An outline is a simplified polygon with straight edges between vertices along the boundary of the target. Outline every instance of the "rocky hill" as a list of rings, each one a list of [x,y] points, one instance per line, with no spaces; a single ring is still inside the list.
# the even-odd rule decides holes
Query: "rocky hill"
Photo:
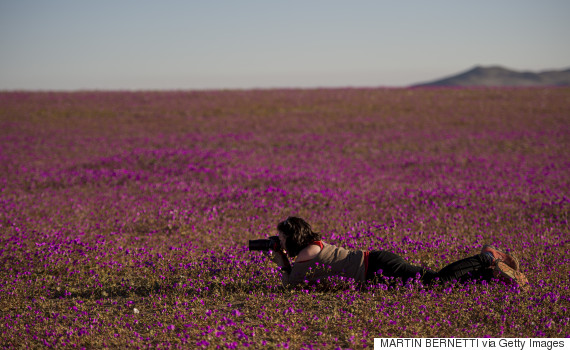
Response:
[[[474,67],[474,68],[459,74],[434,81],[416,84],[414,87],[427,86],[455,86],[459,87],[478,86],[505,86],[514,87],[537,86],[570,86],[570,69],[562,70],[552,70],[539,72],[517,71],[498,66],[485,67],[479,66]]]

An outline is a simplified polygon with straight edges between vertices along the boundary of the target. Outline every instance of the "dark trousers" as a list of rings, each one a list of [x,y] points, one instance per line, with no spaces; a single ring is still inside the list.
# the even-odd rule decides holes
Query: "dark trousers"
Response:
[[[381,280],[387,277],[400,278],[405,282],[410,279],[414,279],[418,276],[423,284],[431,284],[439,280],[443,282],[456,280],[462,282],[470,280],[479,279],[490,280],[492,277],[492,270],[488,268],[492,263],[492,258],[485,254],[478,254],[452,263],[446,266],[437,272],[431,270],[423,267],[411,265],[398,255],[390,252],[378,250],[374,250],[369,253],[368,268],[366,278],[368,280],[380,279]]]

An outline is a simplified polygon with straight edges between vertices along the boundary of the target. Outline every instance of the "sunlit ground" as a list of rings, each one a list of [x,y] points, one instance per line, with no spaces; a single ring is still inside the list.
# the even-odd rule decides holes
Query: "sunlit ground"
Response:
[[[570,89],[544,89],[351,89],[164,92],[0,93],[0,342],[1,346],[114,348],[155,346],[162,348],[372,348],[374,337],[570,337],[570,230],[568,224],[570,204]],[[327,242],[352,249],[384,249],[398,253],[411,262],[438,269],[455,260],[478,253],[485,243],[515,252],[532,286],[529,292],[497,281],[424,287],[414,282],[392,286],[338,282],[337,287],[324,292],[307,286],[293,291],[282,290],[277,270],[260,252],[248,252],[246,241],[275,234],[276,223],[290,215],[305,217]]]

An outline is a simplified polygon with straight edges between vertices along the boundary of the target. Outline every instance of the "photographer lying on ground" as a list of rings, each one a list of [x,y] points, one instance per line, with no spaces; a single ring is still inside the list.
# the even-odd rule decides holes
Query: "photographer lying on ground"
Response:
[[[310,284],[316,284],[330,277],[339,276],[353,279],[358,282],[388,277],[401,278],[404,283],[409,279],[414,279],[419,274],[421,282],[425,284],[431,284],[437,281],[443,282],[456,280],[462,282],[475,279],[491,280],[492,278],[499,279],[507,283],[515,283],[524,289],[528,289],[528,280],[519,270],[519,263],[516,258],[489,245],[483,247],[481,253],[452,263],[437,272],[421,267],[412,265],[396,254],[382,250],[364,251],[353,251],[327,244],[321,240],[320,234],[313,232],[310,225],[301,218],[289,217],[284,221],[280,222],[277,227],[279,233],[278,240],[275,236],[265,241],[266,247],[255,246],[263,240],[250,241],[250,250],[273,250],[272,260],[282,268],[282,281],[285,286],[294,286],[306,281]],[[292,258],[296,257],[295,263],[291,267],[287,255]]]

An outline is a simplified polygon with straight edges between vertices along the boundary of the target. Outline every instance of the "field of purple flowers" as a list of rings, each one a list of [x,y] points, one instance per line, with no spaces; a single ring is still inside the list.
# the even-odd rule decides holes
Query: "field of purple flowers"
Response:
[[[563,88],[539,89],[349,89],[159,92],[0,93],[0,347],[37,347],[284,348],[371,348],[375,337],[570,337],[570,225],[570,90]],[[358,286],[350,281],[338,281],[339,287],[325,292],[307,287],[294,290],[282,290],[277,270],[262,253],[247,251],[247,240],[276,235],[276,224],[291,214],[305,218],[326,242],[352,249],[384,249],[398,253],[411,262],[438,269],[455,260],[478,253],[484,243],[515,252],[532,286],[529,292],[498,282],[443,285],[427,288],[418,283]]]

